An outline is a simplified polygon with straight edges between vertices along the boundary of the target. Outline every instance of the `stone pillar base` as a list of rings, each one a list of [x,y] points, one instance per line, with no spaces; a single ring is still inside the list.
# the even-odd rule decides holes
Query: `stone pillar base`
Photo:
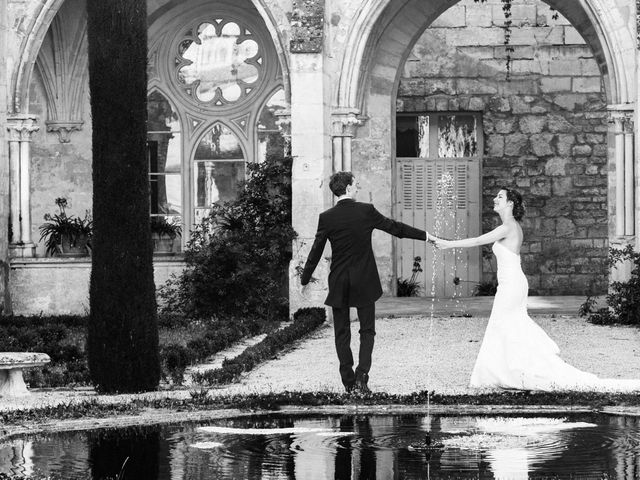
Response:
[[[36,246],[32,243],[25,244],[11,244],[9,247],[9,258],[31,258],[35,257],[35,250]]]
[[[21,369],[13,369],[9,370],[0,370],[0,397],[21,397],[30,395],[23,378],[22,371]]]

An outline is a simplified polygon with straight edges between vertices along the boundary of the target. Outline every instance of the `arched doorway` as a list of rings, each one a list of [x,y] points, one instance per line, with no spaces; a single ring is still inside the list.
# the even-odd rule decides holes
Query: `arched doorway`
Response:
[[[494,46],[503,51],[501,22],[496,15],[482,17],[492,3],[460,2],[456,4],[411,2],[401,5],[389,2],[371,2],[358,20],[359,31],[353,37],[362,56],[345,55],[336,104],[355,109],[367,117],[367,128],[359,129],[353,141],[353,170],[364,172],[372,162],[374,174],[366,181],[390,186],[375,199],[399,219],[403,199],[396,143],[398,114],[481,114],[485,143],[482,164],[482,232],[495,226],[489,201],[503,182],[522,191],[530,207],[525,226],[529,243],[523,259],[533,294],[581,294],[606,291],[608,273],[606,262],[608,243],[629,241],[634,231],[633,205],[623,201],[633,187],[633,180],[624,181],[624,160],[632,161],[632,153],[625,148],[623,127],[633,113],[632,69],[623,69],[623,62],[634,63],[633,42],[630,30],[612,27],[625,21],[615,9],[606,10],[599,5],[568,2],[548,3],[559,10],[558,25],[546,3],[514,2],[523,18],[530,7],[548,12],[548,25],[539,25],[541,14],[537,14],[533,25],[514,26],[511,42],[515,47],[511,65],[523,70],[512,70],[511,82],[500,81],[499,72],[504,72],[505,61],[492,52],[488,63],[479,58],[486,35],[497,35]],[[535,28],[546,30],[549,49],[556,48],[556,59],[525,58],[526,34],[537,40]],[[474,55],[455,44],[453,31],[468,28],[461,24],[475,8],[476,42]],[[398,244],[382,241],[389,257],[382,254],[391,292],[400,261]],[[431,36],[431,52],[420,37],[436,33],[437,19],[441,17],[451,23],[438,28],[452,32],[447,39]],[[534,72],[534,79],[526,78],[525,60],[556,69]],[[424,70],[418,75],[406,74],[412,62]],[[490,69],[470,76],[463,70],[482,66]],[[482,280],[488,281],[492,268],[485,261]],[[450,55],[438,56],[437,48],[451,46]],[[432,70],[441,67],[446,57],[447,75]],[[611,182],[617,184],[613,199],[608,194]],[[416,48],[423,48],[425,54],[415,58]],[[490,22],[483,32],[481,22]],[[566,49],[565,59],[558,46]]]

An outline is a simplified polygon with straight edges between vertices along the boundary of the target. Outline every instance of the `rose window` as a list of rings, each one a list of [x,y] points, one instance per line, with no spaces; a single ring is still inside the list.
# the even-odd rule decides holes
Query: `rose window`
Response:
[[[194,36],[191,30],[178,45],[177,78],[186,93],[201,103],[213,104],[217,106],[235,102],[244,97],[256,86],[262,72],[262,53],[256,40],[249,30],[234,22],[218,19],[211,22],[204,22],[198,26]]]

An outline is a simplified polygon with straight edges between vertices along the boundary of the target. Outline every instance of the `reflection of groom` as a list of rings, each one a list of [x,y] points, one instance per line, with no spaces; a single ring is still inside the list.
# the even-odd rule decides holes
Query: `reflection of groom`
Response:
[[[373,205],[354,201],[359,187],[352,172],[338,172],[331,176],[329,186],[334,195],[338,197],[336,205],[320,214],[316,236],[301,277],[302,288],[308,284],[323,252],[327,239],[331,242],[332,256],[328,283],[329,291],[325,304],[332,307],[336,346],[342,381],[347,391],[351,391],[355,388],[365,393],[370,391],[367,385],[375,334],[375,301],[383,294],[371,244],[371,234],[374,229],[379,229],[400,238],[427,239],[426,232],[387,218],[377,211]],[[351,337],[349,307],[356,307],[360,324],[359,364],[353,373],[353,358],[350,345]]]

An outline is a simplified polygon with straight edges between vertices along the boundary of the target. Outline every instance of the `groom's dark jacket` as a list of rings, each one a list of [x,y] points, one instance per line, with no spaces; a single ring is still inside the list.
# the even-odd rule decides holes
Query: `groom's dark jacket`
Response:
[[[372,230],[378,229],[400,238],[426,239],[426,232],[388,218],[377,211],[372,204],[362,203],[349,199],[342,199],[335,206],[320,214],[316,236],[301,277],[301,285],[307,285],[321,257],[327,240],[331,242],[332,254],[328,283],[329,291],[325,304],[334,307],[363,307],[373,303],[383,294],[371,243]]]

